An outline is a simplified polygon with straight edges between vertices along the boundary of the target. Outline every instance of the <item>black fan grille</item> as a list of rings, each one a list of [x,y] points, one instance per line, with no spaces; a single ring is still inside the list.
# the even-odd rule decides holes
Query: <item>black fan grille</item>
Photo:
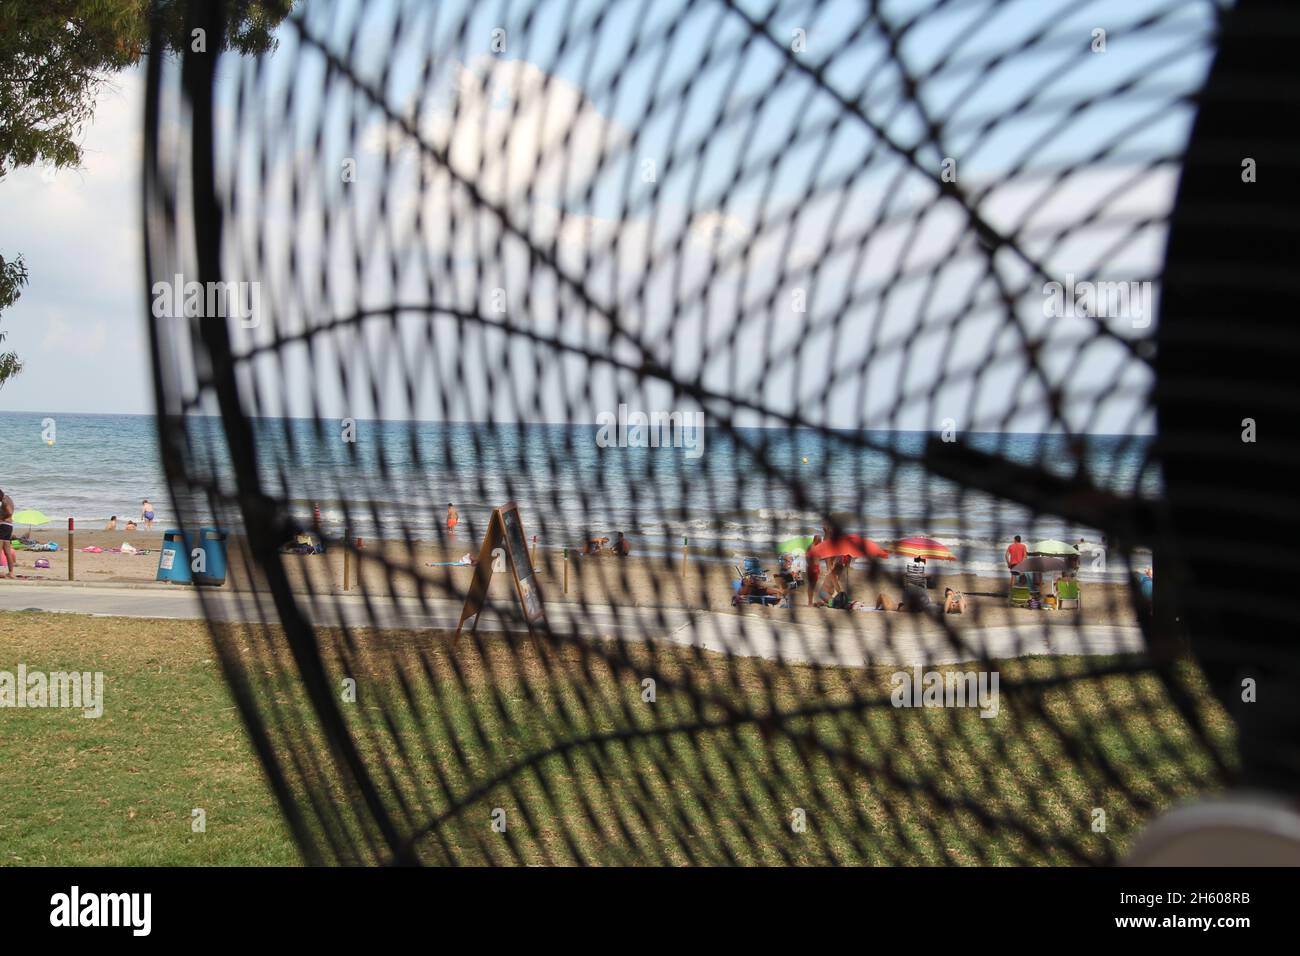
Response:
[[[259,283],[258,325],[204,317],[152,319],[160,419],[172,492],[186,528],[213,522],[233,531],[230,585],[203,595],[226,674],[306,859],[351,862],[1097,862],[1115,859],[1143,821],[1178,798],[1218,786],[1234,760],[1232,733],[1194,665],[1125,583],[1156,547],[1164,484],[1151,442],[1154,341],[1164,246],[1197,96],[1211,66],[1222,7],[1212,3],[562,3],[299,5],[268,55],[151,62],[145,197],[149,278]],[[1065,527],[1108,536],[1103,557],[1118,579],[1096,587],[1085,616],[1024,617],[979,594],[978,629],[939,616],[718,608],[732,550],[763,551],[795,516],[890,541],[923,532],[962,542]],[[450,638],[430,625],[464,596],[466,576],[428,560],[453,553],[440,517],[447,501],[467,502],[468,531],[481,534],[486,506],[514,499],[543,545],[538,557],[555,632],[535,646],[516,634]],[[698,464],[591,453],[592,417],[617,405],[703,412],[708,445]],[[999,672],[1000,716],[894,708],[890,676],[913,663]],[[561,598],[562,551],[619,522],[673,544],[647,559],[649,600],[620,561],[570,561],[576,600]],[[337,567],[279,552],[318,501],[337,509],[324,531],[331,554],[360,569],[360,587],[340,597]],[[1049,283],[1130,283],[1141,292],[1122,311],[1046,315]],[[866,600],[895,587],[892,564],[853,573]],[[681,577],[680,539],[693,537],[691,572]],[[227,623],[238,607],[274,624]]]

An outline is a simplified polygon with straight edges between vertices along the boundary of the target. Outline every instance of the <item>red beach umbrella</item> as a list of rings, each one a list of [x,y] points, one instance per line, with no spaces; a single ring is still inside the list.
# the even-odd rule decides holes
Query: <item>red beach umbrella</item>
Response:
[[[847,534],[820,542],[806,552],[807,557],[814,560],[819,560],[832,557],[846,556],[860,558],[880,558],[887,557],[889,552],[868,538],[855,534]]]

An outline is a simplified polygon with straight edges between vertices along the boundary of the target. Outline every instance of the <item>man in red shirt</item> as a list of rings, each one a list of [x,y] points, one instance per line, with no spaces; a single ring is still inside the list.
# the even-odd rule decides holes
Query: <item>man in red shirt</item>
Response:
[[[1005,555],[1008,567],[1011,574],[1013,586],[1017,575],[1015,571],[1011,569],[1025,559],[1027,552],[1027,547],[1021,541],[1021,537],[1016,535],[1012,544],[1007,547]]]

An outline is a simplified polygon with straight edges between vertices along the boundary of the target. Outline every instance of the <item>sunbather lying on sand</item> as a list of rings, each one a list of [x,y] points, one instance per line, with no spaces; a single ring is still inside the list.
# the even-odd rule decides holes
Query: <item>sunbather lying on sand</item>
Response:
[[[887,597],[884,591],[878,594],[875,605],[876,610],[894,611],[898,612],[909,611],[928,611],[934,606],[921,597],[918,588],[905,589],[905,600],[895,601]],[[943,608],[944,613],[961,614],[965,612],[965,603],[964,594],[951,588],[946,588]]]

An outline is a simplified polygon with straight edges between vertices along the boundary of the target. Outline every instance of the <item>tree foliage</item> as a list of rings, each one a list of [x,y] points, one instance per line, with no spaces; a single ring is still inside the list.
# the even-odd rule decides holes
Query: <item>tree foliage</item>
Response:
[[[28,282],[28,272],[21,256],[8,262],[0,255],[0,314],[20,296],[22,287]],[[22,364],[17,355],[11,351],[0,352],[0,387],[22,369]],[[0,329],[0,347],[4,342],[7,334]]]
[[[91,117],[98,92],[114,73],[138,63],[149,52],[151,16],[158,20],[164,53],[190,48],[192,41],[186,22],[190,2],[206,4],[206,0],[0,0],[0,181],[14,168],[39,164],[60,168],[80,165],[82,132]],[[273,31],[293,6],[293,0],[231,0],[227,1],[226,47],[245,54],[274,48]],[[28,277],[21,256],[7,263],[0,256],[0,313],[15,301]],[[16,354],[0,353],[0,386],[22,368]]]
[[[148,52],[151,15],[158,17],[165,52],[187,48],[193,39],[185,27],[190,0],[87,0],[0,0],[0,177],[11,168],[46,162],[58,167],[77,165],[80,160],[79,135],[91,116],[96,94],[112,74],[135,64]],[[227,3],[227,48],[246,53],[265,51],[274,45],[273,31],[292,7],[292,0],[233,0]]]

